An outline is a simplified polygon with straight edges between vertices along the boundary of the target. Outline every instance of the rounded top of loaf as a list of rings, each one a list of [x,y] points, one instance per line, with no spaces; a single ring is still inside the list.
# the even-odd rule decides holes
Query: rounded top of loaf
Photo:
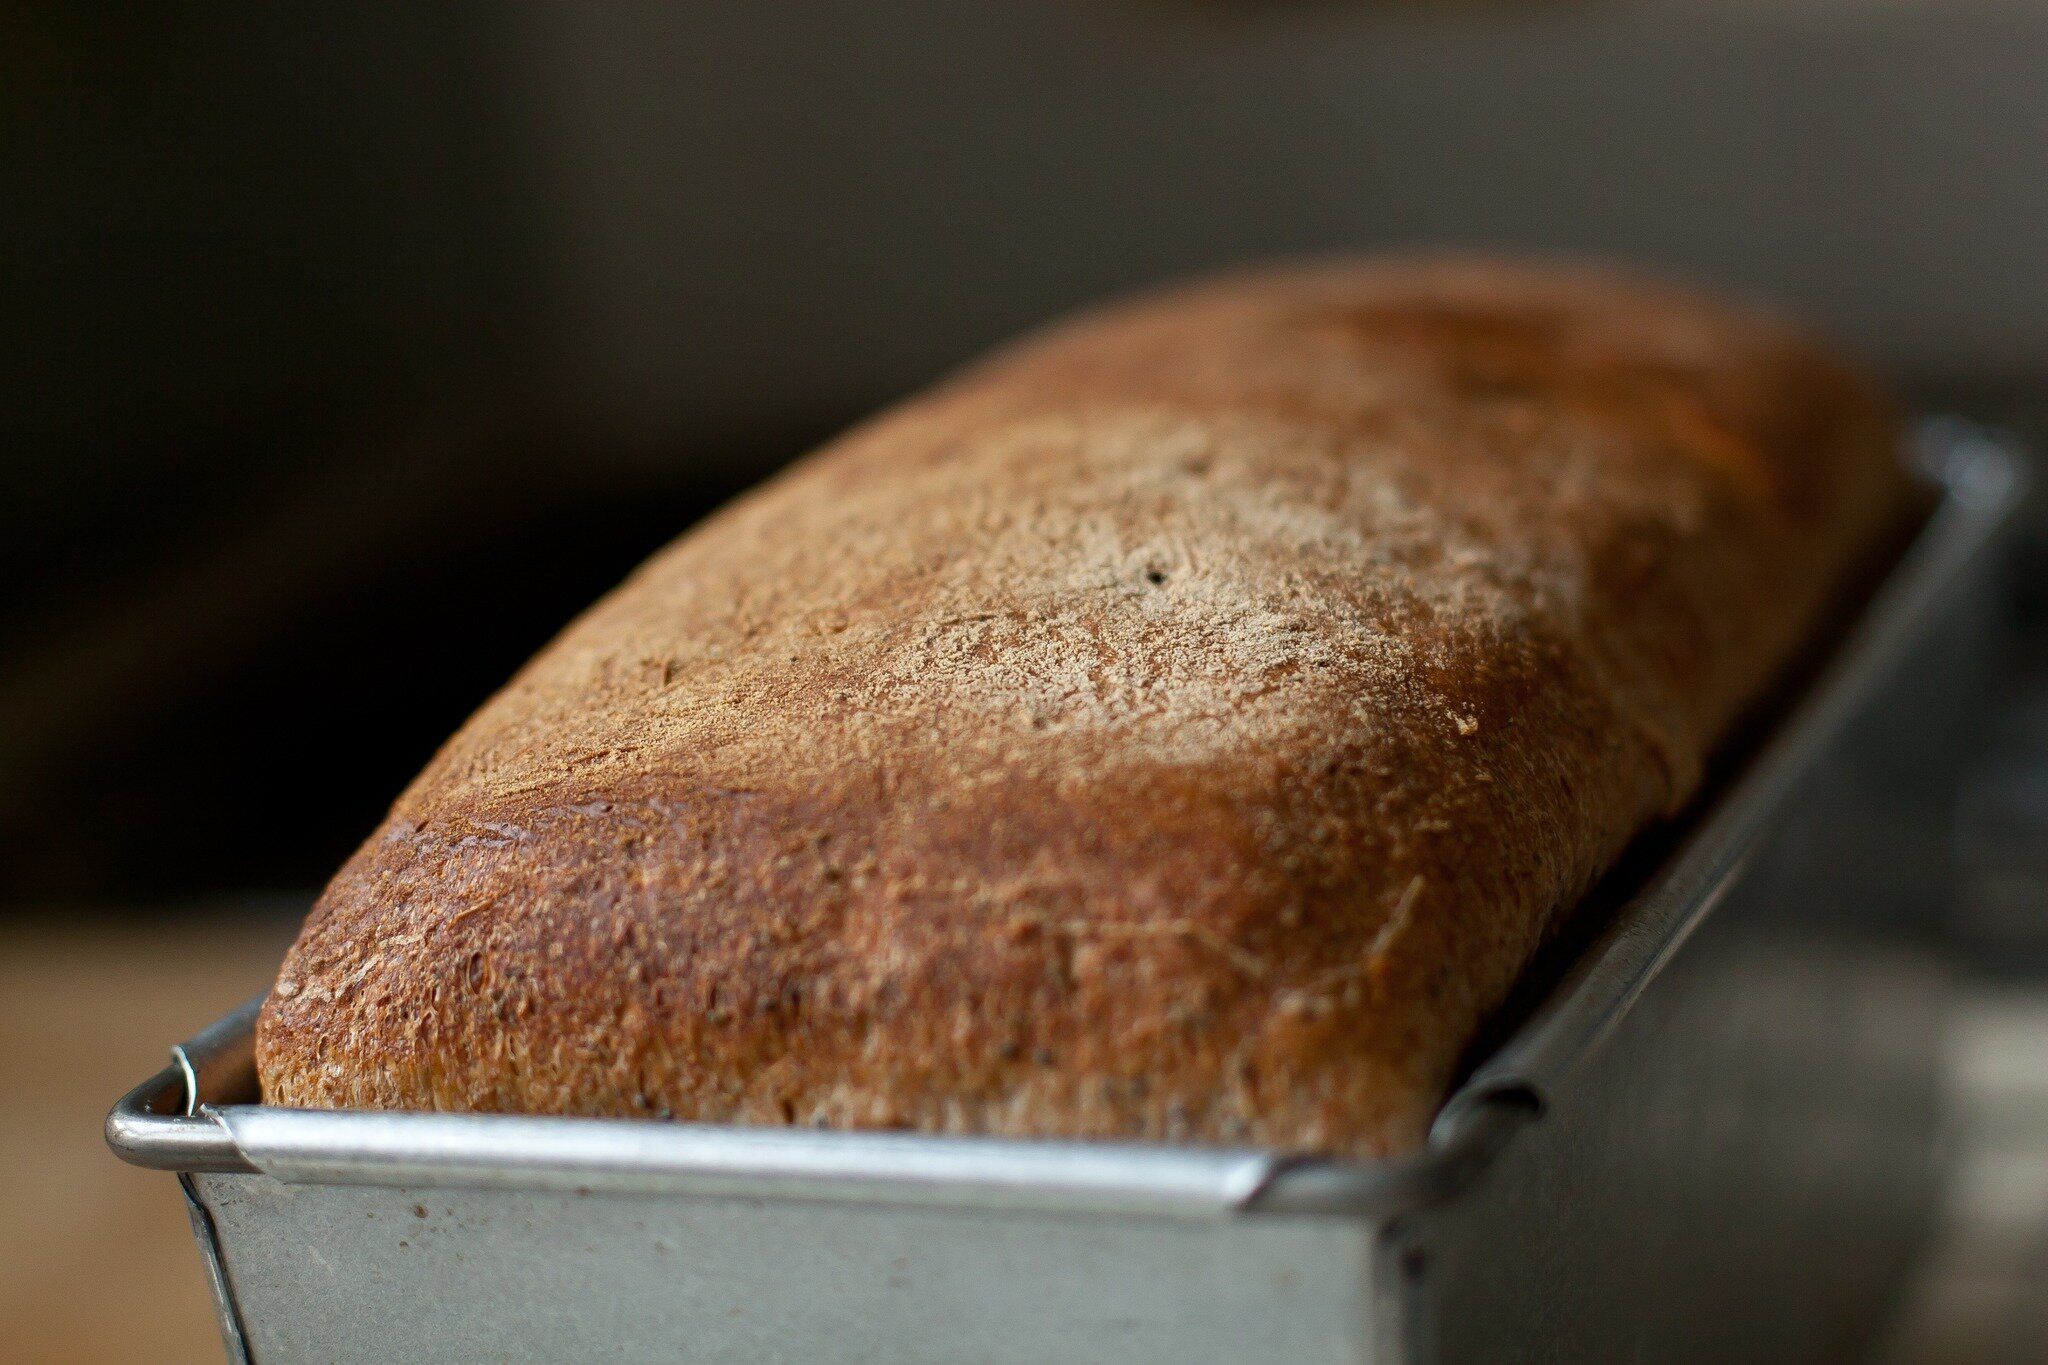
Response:
[[[1603,267],[1441,256],[1277,268],[1150,295],[1050,328],[854,430],[671,545],[560,636],[448,743],[324,895],[285,965],[258,1032],[265,1093],[274,1103],[528,1110],[1003,1133],[1227,1141],[1374,1154],[1415,1143],[1475,1032],[1551,927],[1639,830],[1691,796],[1707,753],[1782,666],[1901,507],[1891,422],[1873,389],[1802,332],[1767,313]]]

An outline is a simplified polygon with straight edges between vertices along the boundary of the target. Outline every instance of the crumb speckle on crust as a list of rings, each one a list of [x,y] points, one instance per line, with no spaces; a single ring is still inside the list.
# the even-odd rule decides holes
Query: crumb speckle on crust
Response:
[[[1321,267],[1216,282],[1114,308],[1053,330],[862,426],[669,547],[561,635],[448,743],[315,907],[264,1010],[257,1056],[274,1104],[549,1112],[1006,1134],[1152,1138],[1383,1154],[1418,1142],[1461,1052],[1552,925],[1640,828],[1691,795],[1707,751],[1780,665],[1901,504],[1887,413],[1863,383],[1783,322],[1647,280],[1588,268],[1437,257]]]

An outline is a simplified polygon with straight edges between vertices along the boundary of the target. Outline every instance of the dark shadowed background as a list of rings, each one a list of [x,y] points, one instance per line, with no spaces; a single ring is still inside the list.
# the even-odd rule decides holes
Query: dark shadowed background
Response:
[[[1622,254],[1779,297],[1819,318],[1908,387],[1985,405],[2030,398],[2048,365],[2048,8],[2032,4],[1402,4],[1112,0],[901,0],[735,7],[474,0],[427,6],[24,2],[0,19],[0,98],[7,110],[0,392],[0,903],[125,903],[318,884],[450,728],[574,611],[690,520],[848,421],[1019,329],[1107,292],[1253,255],[1442,240]]]

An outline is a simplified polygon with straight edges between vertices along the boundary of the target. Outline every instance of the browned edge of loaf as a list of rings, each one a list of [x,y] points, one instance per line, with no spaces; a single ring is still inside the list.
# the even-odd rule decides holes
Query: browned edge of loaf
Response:
[[[659,1116],[766,1124],[1245,1143],[1375,1157],[1417,1144],[1467,1044],[1555,923],[1639,831],[1694,792],[1705,755],[1768,684],[1905,503],[1891,416],[1869,385],[1799,330],[1765,313],[1614,269],[1448,256],[1336,262],[1236,276],[1137,299],[1044,332],[854,430],[675,542],[564,632],[449,741],[314,908],[262,1013],[256,1049],[265,1098],[278,1105]]]

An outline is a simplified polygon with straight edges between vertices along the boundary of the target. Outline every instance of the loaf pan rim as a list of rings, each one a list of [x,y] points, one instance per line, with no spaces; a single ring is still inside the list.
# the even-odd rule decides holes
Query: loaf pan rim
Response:
[[[892,1133],[832,1132],[617,1119],[290,1109],[231,1101],[254,1093],[253,1036],[260,995],[172,1051],[172,1064],[129,1091],[107,1116],[104,1136],[117,1157],[135,1165],[184,1173],[266,1174],[288,1182],[446,1185],[843,1200],[1124,1214],[1396,1217],[1449,1199],[1485,1169],[1500,1148],[1542,1113],[1557,1089],[1610,1032],[1711,911],[1774,808],[1962,586],[2031,490],[2026,464],[2012,438],[1948,416],[1920,422],[1907,449],[1914,470],[1940,499],[1818,676],[1745,769],[1539,1004],[1446,1100],[1422,1150],[1371,1164],[1255,1149]]]

